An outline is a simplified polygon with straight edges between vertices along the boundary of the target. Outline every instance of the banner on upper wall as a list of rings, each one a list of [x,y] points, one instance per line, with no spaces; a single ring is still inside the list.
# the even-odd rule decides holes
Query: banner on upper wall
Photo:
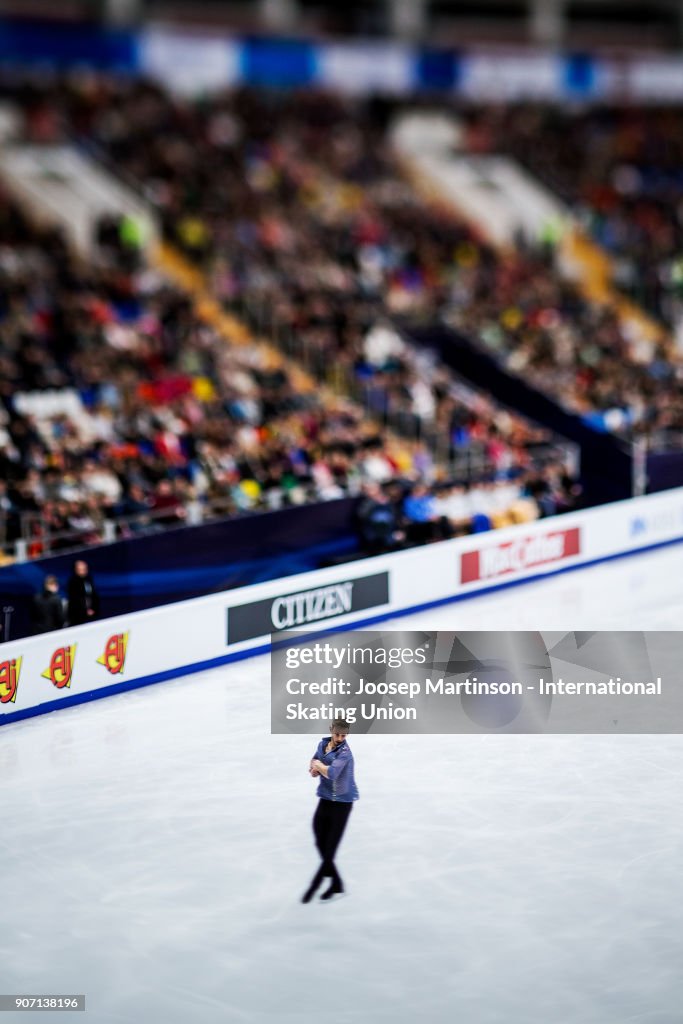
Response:
[[[180,602],[0,645],[0,724],[226,663],[269,648],[272,635],[296,628],[310,634],[379,622],[396,614],[574,568],[683,538],[683,488],[671,491],[491,532],[401,551]],[[657,580],[638,579],[638,586],[653,603],[657,601]],[[457,609],[454,605],[453,620],[457,624]],[[572,607],[573,616],[582,610]]]
[[[195,32],[163,26],[152,26],[139,33],[139,70],[176,92],[189,95],[205,92],[215,92],[235,84],[242,80],[242,48],[237,42],[209,32]]]
[[[499,102],[517,100],[683,102],[683,58],[676,55],[632,55],[615,57],[583,53],[561,54],[530,47],[479,48],[475,51],[415,47],[391,40],[360,40],[329,42],[262,37],[242,38],[212,29],[151,22],[138,31],[104,31],[89,25],[68,25],[8,18],[0,20],[0,59],[9,64],[27,64],[50,68],[88,67],[151,76],[181,94],[211,92],[239,84],[283,88],[317,86],[357,94],[381,93],[398,96],[421,92],[463,95],[474,100]]]

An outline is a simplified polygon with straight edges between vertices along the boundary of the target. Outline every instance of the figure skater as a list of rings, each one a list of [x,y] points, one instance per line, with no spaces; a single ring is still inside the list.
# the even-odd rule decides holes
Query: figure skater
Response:
[[[309,767],[309,775],[320,778],[317,795],[320,799],[312,821],[316,845],[322,860],[320,867],[303,897],[301,902],[309,903],[325,876],[331,880],[329,886],[321,895],[321,901],[330,901],[344,893],[343,883],[334,863],[335,854],[341,840],[354,802],[359,796],[354,777],[354,759],[347,742],[349,724],[342,718],[335,720],[330,726],[330,738],[322,737]]]

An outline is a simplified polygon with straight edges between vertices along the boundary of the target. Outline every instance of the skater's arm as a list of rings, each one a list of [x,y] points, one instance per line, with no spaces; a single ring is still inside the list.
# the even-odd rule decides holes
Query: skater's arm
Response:
[[[326,778],[333,781],[339,777],[351,759],[351,753],[348,749],[340,752],[329,766],[322,761],[317,759],[313,761],[313,767]]]
[[[319,763],[317,759],[322,755],[324,745],[322,741],[316,749],[315,753],[309,764],[309,774],[313,777],[317,777],[321,774],[316,765]]]
[[[332,781],[337,780],[342,773],[353,760],[351,752],[347,747],[338,753],[333,762],[329,765],[326,777]]]

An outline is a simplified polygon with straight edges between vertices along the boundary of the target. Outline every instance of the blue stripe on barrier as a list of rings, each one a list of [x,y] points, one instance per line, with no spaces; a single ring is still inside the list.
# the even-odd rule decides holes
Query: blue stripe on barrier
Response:
[[[238,652],[232,652],[207,660],[153,674],[128,682],[117,683],[105,688],[44,703],[38,706],[0,715],[0,726],[48,713],[69,706],[73,706],[173,679],[209,670],[230,663],[268,653],[271,645],[267,642]],[[445,605],[471,599],[556,576],[585,569],[593,566],[639,555],[683,543],[683,537],[657,543],[626,552],[622,552],[574,565],[564,567],[537,575],[495,584],[485,588],[407,607],[399,610],[395,609],[351,623],[325,627],[321,632],[329,634],[358,629],[396,618],[400,618]]]

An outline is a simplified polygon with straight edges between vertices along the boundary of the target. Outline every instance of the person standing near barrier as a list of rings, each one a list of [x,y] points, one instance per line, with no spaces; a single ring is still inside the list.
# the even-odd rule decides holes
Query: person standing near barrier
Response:
[[[331,880],[329,886],[321,895],[321,901],[330,901],[344,892],[343,884],[334,862],[336,852],[343,835],[354,802],[359,796],[354,776],[354,759],[347,742],[349,724],[343,719],[336,719],[330,726],[330,738],[322,737],[309,766],[309,775],[320,778],[317,794],[320,799],[312,822],[316,845],[323,861],[302,899],[304,903],[309,903],[325,876]]]
[[[32,606],[32,620],[34,635],[62,628],[65,624],[65,602],[59,592],[59,582],[56,576],[49,575],[45,578],[42,590],[34,595]]]
[[[77,625],[92,621],[99,615],[99,597],[87,563],[83,559],[75,560],[72,575],[68,583],[68,625]]]

